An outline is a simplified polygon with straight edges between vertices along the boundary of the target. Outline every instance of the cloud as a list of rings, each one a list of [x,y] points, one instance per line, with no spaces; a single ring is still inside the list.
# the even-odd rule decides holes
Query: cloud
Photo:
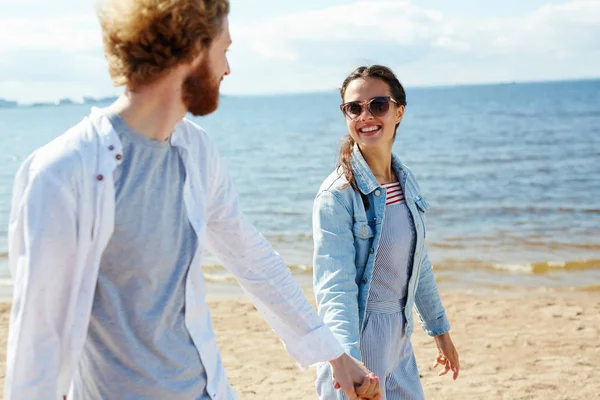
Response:
[[[233,74],[225,79],[223,89],[225,93],[262,93],[328,90],[337,88],[347,73],[360,64],[382,63],[391,66],[407,85],[471,83],[499,81],[554,79],[597,76],[600,57],[600,1],[576,0],[544,6],[528,13],[506,18],[465,18],[457,11],[451,14],[422,6],[415,0],[350,0],[346,5],[324,6],[320,9],[261,18],[259,22],[241,19],[230,21],[234,44],[229,55]],[[54,99],[82,88],[94,88],[109,81],[102,53],[100,30],[91,4],[80,10],[76,0],[61,0],[70,3],[69,7],[54,7],[54,13],[47,16],[32,13],[26,18],[15,18],[3,13],[0,23],[0,96],[10,87],[22,99]],[[114,90],[109,86],[101,93],[84,92],[79,95],[101,95]],[[60,87],[69,88],[59,92],[35,90]],[[45,7],[41,2],[39,6],[29,5],[32,10]],[[71,13],[58,14],[59,10],[70,9]]]
[[[411,84],[445,84],[495,81],[555,79],[598,76],[597,66],[600,62],[600,1],[576,0],[554,5],[546,5],[529,13],[508,18],[488,18],[472,20],[422,7],[415,0],[381,1],[353,1],[346,5],[328,7],[315,11],[284,15],[253,25],[236,25],[231,29],[235,44],[232,60],[234,71],[239,64],[239,75],[230,77],[231,89],[244,88],[250,91],[260,90],[267,91],[286,86],[290,91],[323,89],[335,87],[351,69],[361,64],[378,63],[390,65]],[[285,82],[283,75],[294,78]],[[266,70],[258,66],[269,64]]]
[[[459,25],[465,23],[465,28],[456,31],[460,40],[465,40],[469,42],[473,50],[485,54],[495,55],[510,54],[552,56],[600,50],[600,2],[596,1],[581,0],[558,4],[546,5],[527,15],[512,18],[498,19],[489,19],[466,25],[466,21],[459,21]]]
[[[97,82],[107,82],[107,70],[102,51],[101,32],[94,14],[64,14],[50,17],[34,16],[26,18],[0,18],[0,90],[0,97],[5,98],[16,99],[22,102],[51,101],[61,97],[71,96],[77,98],[87,95],[92,95],[99,89],[95,86]],[[109,86],[105,92],[112,90]]]
[[[345,45],[339,52],[349,53],[364,49],[366,44],[376,45],[380,44],[408,46],[429,45],[442,37],[447,30],[442,14],[436,11],[415,6],[409,1],[370,1],[357,1],[347,5],[335,6],[316,11],[304,12],[280,16],[257,25],[236,26],[233,33],[239,31],[242,42],[259,55],[269,60],[297,61],[306,51],[300,48],[310,43],[318,52],[318,47],[332,43]]]
[[[99,24],[93,15],[76,15],[55,16],[50,18],[46,17],[12,18],[0,18],[0,38],[4,38],[0,42],[0,55],[7,52],[48,51],[56,51],[74,53],[96,51],[102,47]]]
[[[324,44],[334,43],[341,46],[341,51],[357,54],[381,43],[400,49],[417,46],[430,53],[442,50],[462,54],[473,52],[495,53],[527,50],[542,53],[554,51],[600,50],[600,1],[578,0],[560,4],[545,6],[529,14],[511,18],[470,21],[444,15],[440,12],[418,6],[407,0],[395,1],[371,1],[359,1],[346,5],[327,8],[317,11],[285,15],[256,26],[238,26],[243,42],[260,55],[270,60],[299,60],[302,52],[299,48],[309,43],[317,48]]]

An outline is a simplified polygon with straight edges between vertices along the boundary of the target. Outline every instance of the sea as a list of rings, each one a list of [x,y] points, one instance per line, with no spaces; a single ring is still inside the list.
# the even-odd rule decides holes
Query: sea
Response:
[[[413,171],[431,208],[427,218],[427,244],[439,284],[467,290],[507,290],[511,288],[557,290],[600,290],[600,80],[496,84],[467,86],[407,88],[407,108],[393,150]],[[319,93],[258,96],[222,96],[219,109],[209,116],[193,119],[207,131],[217,144],[238,190],[244,212],[279,252],[301,285],[310,286],[312,271],[311,213],[314,197],[321,183],[335,168],[340,138],[346,133],[346,125],[339,108],[339,93],[333,91]],[[12,285],[8,268],[7,229],[14,176],[20,164],[32,151],[50,141],[78,122],[91,111],[88,103],[0,109],[0,208],[0,293],[10,293]],[[207,254],[204,270],[206,281],[224,290],[236,286],[235,279],[214,256]]]

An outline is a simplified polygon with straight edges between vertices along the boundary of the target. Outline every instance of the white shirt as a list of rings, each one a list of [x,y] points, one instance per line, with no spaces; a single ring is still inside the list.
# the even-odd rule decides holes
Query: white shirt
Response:
[[[4,400],[47,399],[60,400],[68,394],[87,333],[100,259],[114,228],[115,209],[113,171],[123,158],[121,144],[108,119],[95,108],[89,117],[50,143],[34,152],[22,165],[15,180],[9,228],[9,265],[15,286],[8,341]],[[171,143],[178,148],[185,167],[187,179],[184,185],[184,200],[190,222],[198,237],[198,246],[186,280],[186,326],[197,348],[207,373],[207,390],[212,399],[237,399],[228,382],[216,343],[208,307],[205,301],[205,285],[201,269],[204,247],[209,248],[236,277],[261,314],[283,341],[288,352],[303,367],[334,359],[343,354],[343,349],[308,302],[280,257],[257,230],[244,218],[231,180],[212,141],[200,127],[185,119],[176,125]]]

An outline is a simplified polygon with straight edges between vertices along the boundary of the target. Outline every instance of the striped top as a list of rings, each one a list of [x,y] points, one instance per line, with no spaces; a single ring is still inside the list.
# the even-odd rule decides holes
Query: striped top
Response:
[[[376,254],[366,308],[371,312],[386,313],[392,313],[400,311],[405,302],[408,291],[408,284],[412,270],[411,268],[416,235],[412,216],[405,201],[386,208],[380,239]],[[383,302],[385,304],[374,304]]]
[[[401,187],[400,182],[394,182],[396,183],[384,184],[381,186],[386,189],[386,206],[401,203],[404,199],[404,195]]]

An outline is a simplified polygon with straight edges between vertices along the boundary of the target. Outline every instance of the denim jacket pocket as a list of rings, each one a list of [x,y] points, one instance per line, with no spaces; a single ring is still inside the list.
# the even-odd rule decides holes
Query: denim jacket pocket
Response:
[[[367,221],[358,221],[354,223],[353,228],[353,233],[355,238],[359,238],[366,239],[372,238],[374,235],[373,229],[370,226]]]
[[[418,195],[415,199],[415,203],[418,207],[423,213],[427,212],[429,209],[429,205],[428,203],[422,196]]]
[[[356,257],[356,266],[361,275],[367,263],[370,248],[373,240],[374,234],[373,230],[367,221],[358,221],[353,224],[353,233],[355,245]]]
[[[419,212],[419,216],[421,220],[422,224],[423,230],[424,235],[426,235],[426,220],[425,215],[426,213],[429,209],[429,205],[427,201],[420,195],[418,195],[415,199],[415,203]]]

